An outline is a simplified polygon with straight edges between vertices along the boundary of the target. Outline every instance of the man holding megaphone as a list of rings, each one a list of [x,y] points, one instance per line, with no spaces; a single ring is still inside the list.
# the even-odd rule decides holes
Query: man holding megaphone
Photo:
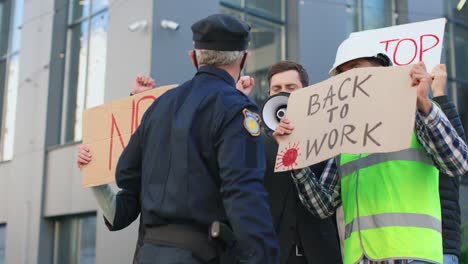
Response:
[[[266,162],[265,187],[269,195],[269,200],[275,228],[278,237],[280,248],[280,263],[284,264],[303,263],[342,263],[336,224],[334,215],[323,220],[312,215],[301,203],[290,172],[275,173],[274,168],[278,144],[273,134],[280,121],[285,115],[289,93],[310,85],[308,75],[302,65],[292,61],[281,61],[271,66],[267,74],[269,86],[269,98],[265,103],[262,110],[263,128],[263,141],[265,149]],[[241,91],[248,94],[254,85],[253,78],[244,75],[239,81],[237,87]],[[324,162],[311,166],[312,170],[320,175],[325,166]],[[276,131],[275,135],[281,136],[281,131]]]

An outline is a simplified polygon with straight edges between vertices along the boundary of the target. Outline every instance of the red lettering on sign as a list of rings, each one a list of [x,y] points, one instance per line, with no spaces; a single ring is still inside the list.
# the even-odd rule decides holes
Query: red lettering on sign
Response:
[[[110,139],[109,154],[108,167],[109,171],[111,170],[112,166],[112,159],[113,149],[114,131],[114,127],[116,131],[117,131],[120,143],[121,143],[122,148],[125,148],[125,145],[123,140],[122,135],[118,126],[115,118],[113,114],[112,113],[111,119],[112,117],[111,124]]]
[[[420,36],[420,47],[419,61],[423,61],[423,56],[424,52],[426,52],[431,49],[435,47],[439,44],[440,40],[439,39],[436,35],[430,34],[425,34]],[[435,40],[435,42],[431,47],[424,49],[424,47],[423,43],[424,37],[433,37]]]
[[[411,64],[413,62],[417,55],[418,47],[416,41],[410,38],[404,38],[406,39],[402,39],[397,43],[393,56],[393,61],[396,65],[400,66],[407,65]],[[396,58],[398,51],[398,49],[403,41],[410,41],[414,46],[414,54],[411,60],[406,63],[402,63],[398,62]]]
[[[388,52],[388,49],[389,43],[394,41],[398,41],[400,39],[392,39],[390,40],[381,41],[378,43],[385,43],[385,52]]]
[[[125,144],[122,136],[121,131],[114,115],[115,114],[111,114],[111,123],[110,138],[108,166],[109,171],[111,171],[112,167],[113,148],[114,134],[116,132],[123,150],[125,148]],[[132,104],[130,130],[132,135],[136,130],[139,125],[139,116],[140,104],[144,101],[150,99],[154,101],[157,97],[150,95],[140,98],[138,101],[132,100]]]
[[[419,61],[423,61],[425,53],[439,45],[440,41],[439,37],[433,34],[424,34],[419,36],[419,41],[412,38],[396,39],[391,39],[378,42],[384,44],[385,48],[384,49],[392,59],[393,63],[400,66],[410,64],[414,62],[417,56]],[[398,53],[403,49],[399,45],[406,41],[411,43],[414,48],[414,54],[412,58],[407,62],[400,62],[402,53]],[[426,44],[431,47],[425,47],[425,45],[428,41],[429,38],[434,40],[432,44]],[[389,43],[396,42],[396,46],[392,49],[391,45]],[[400,60],[397,59],[400,58]]]

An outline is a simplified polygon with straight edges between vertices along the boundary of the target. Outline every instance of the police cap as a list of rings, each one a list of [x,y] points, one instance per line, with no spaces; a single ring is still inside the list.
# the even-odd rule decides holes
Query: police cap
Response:
[[[191,28],[193,33],[193,39],[196,49],[200,49],[224,51],[239,51],[246,50],[248,46],[250,38],[250,26],[236,18],[223,14],[216,14],[207,17],[193,24]]]

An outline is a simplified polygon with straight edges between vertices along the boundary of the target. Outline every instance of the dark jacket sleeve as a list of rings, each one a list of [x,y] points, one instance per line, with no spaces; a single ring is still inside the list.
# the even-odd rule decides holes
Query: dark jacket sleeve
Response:
[[[239,256],[247,263],[279,263],[279,252],[278,245],[267,200],[267,194],[263,185],[265,169],[265,162],[264,149],[261,136],[252,136],[244,126],[244,116],[240,110],[236,114],[226,114],[223,118],[224,120],[219,127],[215,142],[221,182],[220,189],[226,213],[238,242]],[[249,109],[254,112],[256,107]]]
[[[435,102],[439,105],[441,109],[447,117],[456,131],[460,137],[461,138],[466,141],[465,133],[463,127],[462,123],[459,116],[458,112],[455,106],[448,96],[444,95],[442,96],[434,97],[433,100]]]
[[[457,110],[455,106],[448,96],[444,95],[442,96],[438,96],[433,98],[433,101],[439,105],[441,110],[442,110],[460,137],[460,138],[466,142],[466,139],[464,129]],[[440,175],[449,177],[448,176],[444,174]],[[458,183],[455,185],[458,186]],[[467,175],[466,173],[465,176]]]
[[[108,228],[112,231],[123,229],[132,223],[139,215],[141,207],[140,202],[141,180],[141,159],[142,153],[140,140],[141,140],[142,129],[143,125],[141,125],[132,136],[119,159],[116,170],[116,180],[117,186],[121,189],[116,196],[116,211],[113,224],[112,226],[106,221],[105,221]]]

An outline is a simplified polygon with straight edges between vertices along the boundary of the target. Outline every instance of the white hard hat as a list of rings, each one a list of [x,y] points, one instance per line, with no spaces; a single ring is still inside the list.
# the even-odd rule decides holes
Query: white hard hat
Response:
[[[370,45],[369,41],[365,41],[359,37],[349,37],[342,42],[339,47],[337,51],[335,61],[332,67],[329,72],[329,76],[334,76],[338,74],[337,69],[340,65],[352,60],[362,58],[374,58],[381,61],[383,66],[388,66],[392,65],[391,61],[382,49],[375,45]]]

